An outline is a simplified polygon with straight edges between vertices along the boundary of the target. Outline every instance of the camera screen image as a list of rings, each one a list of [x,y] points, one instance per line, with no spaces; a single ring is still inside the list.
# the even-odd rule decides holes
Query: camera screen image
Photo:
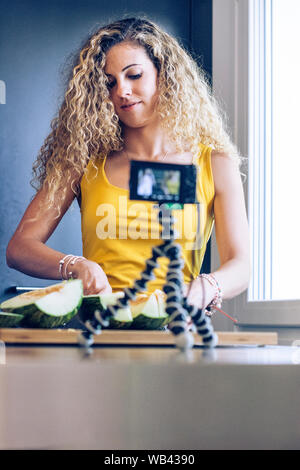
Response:
[[[138,196],[158,200],[171,200],[169,201],[179,200],[180,196],[180,188],[181,172],[178,170],[172,170],[152,168],[144,168],[138,170],[137,194]]]
[[[196,192],[197,170],[194,165],[187,165],[168,163],[143,161],[131,160],[129,186],[130,193],[129,195],[131,200],[140,200],[152,202],[157,202],[160,204],[171,204],[175,203],[184,204],[197,202]]]

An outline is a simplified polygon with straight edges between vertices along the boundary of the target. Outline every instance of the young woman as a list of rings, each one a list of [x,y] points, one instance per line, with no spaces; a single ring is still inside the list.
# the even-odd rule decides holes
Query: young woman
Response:
[[[131,286],[142,270],[154,244],[160,244],[155,228],[156,218],[153,203],[130,201],[128,189],[130,160],[184,164],[195,164],[199,170],[197,176],[197,194],[200,205],[200,233],[197,233],[197,212],[195,207],[188,206],[175,212],[184,262],[183,274],[189,302],[202,309],[213,301],[234,297],[247,287],[249,276],[249,249],[247,220],[239,168],[241,159],[224,128],[220,112],[201,71],[190,56],[176,40],[150,21],[132,18],[118,21],[97,30],[87,41],[78,55],[58,117],[52,123],[52,130],[41,149],[34,167],[37,194],[29,205],[7,248],[7,265],[32,276],[51,279],[81,278],[85,294],[112,292]],[[81,206],[83,257],[76,257],[48,248],[46,243],[75,197]],[[214,223],[221,265],[215,272],[203,277],[199,274],[205,251]],[[155,269],[156,278],[148,283],[148,290],[161,289],[164,283],[168,261],[162,257],[160,267]]]

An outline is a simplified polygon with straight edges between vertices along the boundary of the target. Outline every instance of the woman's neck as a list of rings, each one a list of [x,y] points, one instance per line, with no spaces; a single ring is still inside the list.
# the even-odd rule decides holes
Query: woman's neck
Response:
[[[126,127],[123,132],[126,153],[133,157],[138,156],[142,159],[157,159],[167,153],[175,151],[174,146],[170,141],[166,134],[159,125],[149,125],[138,128],[132,128]]]

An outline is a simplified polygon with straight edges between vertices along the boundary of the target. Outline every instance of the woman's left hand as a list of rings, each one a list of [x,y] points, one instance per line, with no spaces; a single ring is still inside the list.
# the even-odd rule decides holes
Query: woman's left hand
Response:
[[[184,296],[187,296],[187,302],[192,305],[196,306],[198,309],[202,309],[208,306],[213,299],[215,294],[215,289],[206,279],[202,278],[195,278],[191,283],[184,286],[183,292]]]

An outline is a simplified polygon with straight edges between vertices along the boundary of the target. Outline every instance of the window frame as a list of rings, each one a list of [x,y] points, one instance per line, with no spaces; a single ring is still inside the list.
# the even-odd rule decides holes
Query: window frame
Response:
[[[213,0],[213,47],[212,86],[214,94],[224,108],[228,118],[228,125],[231,130],[231,136],[242,154],[248,158],[249,126],[249,120],[248,116],[250,99],[249,92],[249,59],[249,42],[251,38],[251,32],[249,26],[249,22],[254,2],[261,4],[265,0]],[[223,301],[223,309],[238,319],[237,326],[251,326],[256,325],[267,326],[300,326],[300,300],[281,301],[277,300],[267,301],[248,301],[248,290],[233,299]],[[211,271],[217,269],[220,264],[215,236],[213,232],[211,247]],[[244,186],[245,200],[249,219],[253,208],[253,202],[250,197],[248,183],[248,168]],[[228,322],[225,326],[228,330],[234,328],[232,323]],[[252,160],[249,164],[253,164]]]

